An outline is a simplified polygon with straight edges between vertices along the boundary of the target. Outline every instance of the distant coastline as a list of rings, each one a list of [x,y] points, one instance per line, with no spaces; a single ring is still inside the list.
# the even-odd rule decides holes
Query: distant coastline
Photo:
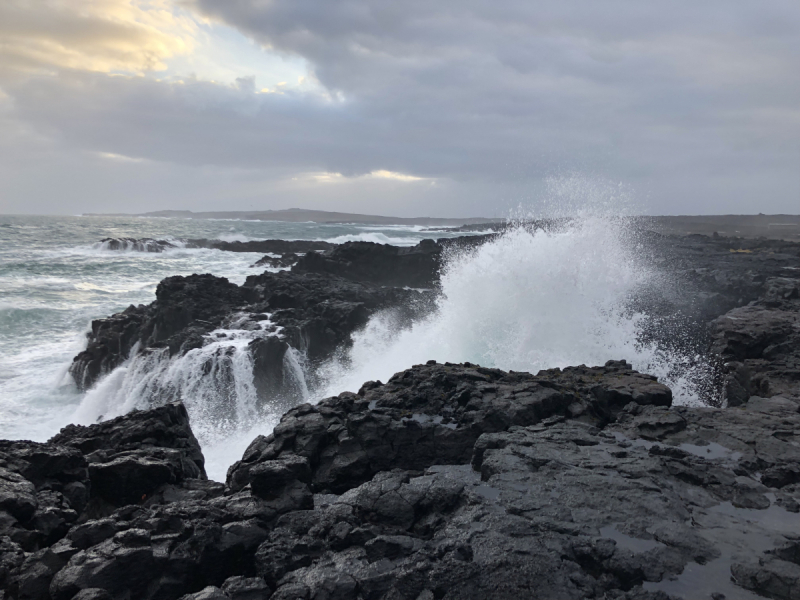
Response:
[[[331,224],[388,225],[420,226],[433,228],[444,227],[456,227],[465,232],[481,230],[502,230],[506,225],[506,219],[485,217],[455,218],[415,217],[410,218],[312,210],[294,208],[281,210],[249,211],[219,211],[197,212],[186,210],[164,210],[136,214],[126,213],[85,213],[81,216],[171,218],[219,220],[241,220]],[[646,227],[663,233],[680,235],[695,234],[712,235],[716,232],[720,235],[749,238],[758,237],[792,240],[800,239],[800,215],[760,215],[701,215],[645,216],[637,217],[646,223]]]
[[[501,219],[495,219],[477,217],[471,218],[444,218],[422,217],[407,218],[301,209],[293,209],[257,211],[221,211],[195,212],[187,210],[166,210],[149,212],[137,214],[123,213],[85,213],[81,216],[129,216],[196,219],[223,219],[298,222],[328,223],[332,224],[343,223],[349,223],[369,225],[385,225],[456,226],[468,224],[479,224],[496,222]]]

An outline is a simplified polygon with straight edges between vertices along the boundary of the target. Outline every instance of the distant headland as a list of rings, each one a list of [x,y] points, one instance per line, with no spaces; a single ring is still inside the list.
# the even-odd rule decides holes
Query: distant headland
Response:
[[[172,218],[201,219],[226,219],[296,222],[333,223],[351,223],[371,225],[394,225],[451,226],[497,222],[498,218],[444,218],[422,217],[407,218],[359,214],[290,208],[281,210],[247,211],[223,211],[195,212],[187,210],[165,210],[134,214],[113,213],[109,214],[85,213],[84,216],[130,216]]]

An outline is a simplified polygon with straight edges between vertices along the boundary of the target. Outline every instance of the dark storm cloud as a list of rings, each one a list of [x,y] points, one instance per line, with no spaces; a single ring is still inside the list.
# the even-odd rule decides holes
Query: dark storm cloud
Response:
[[[517,194],[553,172],[581,170],[630,183],[649,199],[652,212],[719,212],[798,211],[800,144],[800,80],[796,70],[800,50],[800,6],[795,2],[621,2],[413,1],[394,3],[360,0],[195,0],[196,11],[234,27],[274,51],[305,57],[327,96],[314,93],[255,94],[250,80],[231,86],[191,80],[173,84],[144,77],[114,77],[77,71],[28,78],[6,85],[16,117],[68,147],[196,168],[203,167],[256,169],[278,179],[298,172],[325,171],[355,176],[381,170],[482,185]]]

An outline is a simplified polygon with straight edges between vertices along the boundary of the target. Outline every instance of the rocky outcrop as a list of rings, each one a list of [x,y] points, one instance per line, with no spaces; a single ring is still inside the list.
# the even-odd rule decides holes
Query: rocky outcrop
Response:
[[[234,252],[268,253],[281,255],[292,253],[320,252],[333,249],[337,245],[329,242],[308,240],[253,240],[244,242],[238,241],[229,242],[220,240],[196,239],[189,239],[184,241],[187,248],[208,248]]]
[[[148,306],[133,306],[111,317],[93,321],[86,349],[76,356],[69,370],[80,388],[86,389],[134,353],[166,348],[172,357],[200,347],[212,340],[210,333],[222,327],[264,331],[252,341],[255,384],[263,392],[282,386],[283,357],[290,346],[300,352],[312,362],[325,358],[338,348],[349,343],[352,332],[363,326],[374,311],[395,307],[399,316],[409,318],[427,308],[432,295],[417,291],[383,287],[351,281],[337,276],[283,271],[250,276],[242,287],[232,284],[227,279],[210,275],[177,276],[162,280],[156,291],[156,301]]]
[[[466,248],[472,248],[494,238],[493,234],[434,240],[423,240],[413,247],[399,247],[369,242],[347,242],[322,253],[309,253],[299,259],[293,270],[299,272],[308,272],[337,275],[351,280],[385,286],[421,288],[430,288],[438,285],[440,269],[446,252]]]
[[[442,245],[432,240],[425,240],[412,247],[399,247],[368,242],[347,242],[325,253],[309,253],[299,259],[294,269],[298,272],[327,273],[353,280],[383,285],[403,287],[430,288],[437,283],[442,250]]]
[[[540,597],[569,599],[602,598],[661,600],[668,598],[792,598],[797,581],[800,496],[799,405],[782,397],[752,398],[740,409],[671,407],[671,391],[650,376],[635,372],[625,363],[612,361],[601,367],[574,367],[531,374],[431,362],[397,374],[386,383],[368,382],[360,390],[289,410],[271,435],[257,438],[230,471],[226,486],[202,479],[202,460],[181,404],[138,412],[96,426],[67,428],[47,443],[3,442],[0,511],[2,516],[0,581],[7,598],[76,599],[229,599],[271,598],[454,599],[527,597],[533,589]],[[118,457],[158,460],[179,452],[187,473],[168,483],[152,476],[159,489],[144,498],[120,497],[121,504],[97,514],[93,490],[104,481],[94,465],[117,464]],[[35,515],[53,511],[54,497],[70,515],[58,532],[47,536]]]
[[[279,255],[266,255],[257,261],[252,265],[255,269],[257,267],[280,268],[285,268],[293,266],[300,259],[299,255],[293,252],[290,252]]]
[[[573,418],[583,415],[604,423],[629,402],[670,406],[671,392],[651,377],[632,372],[628,364],[611,362],[603,368],[592,369],[581,367],[542,373],[537,378],[525,373],[514,374],[470,365],[439,365],[433,363],[396,374],[386,385],[375,382],[367,382],[357,395],[344,395],[320,402],[317,406],[303,405],[289,411],[270,437],[258,437],[228,473],[228,486],[236,491],[253,482],[253,472],[267,464],[281,465],[284,456],[299,456],[308,462],[311,490],[323,493],[340,493],[371,479],[376,473],[396,468],[420,470],[435,464],[465,464],[469,462],[476,441],[482,434],[506,430],[512,426],[527,426],[551,417],[568,415]]]
[[[781,396],[800,402],[800,279],[782,277],[769,279],[765,281],[766,294],[758,300],[730,311],[712,322],[712,330],[714,335],[712,349],[725,362],[723,390],[730,406],[742,405],[751,396],[768,397]]]
[[[102,250],[159,253],[169,249],[179,248],[178,244],[165,240],[146,238],[126,238],[103,238],[95,247]]]
[[[111,371],[125,360],[136,347],[142,350],[151,347],[168,347],[172,355],[202,344],[202,335],[219,326],[223,320],[247,301],[247,292],[226,279],[209,275],[194,275],[187,277],[176,276],[165,279],[156,288],[156,301],[150,305],[130,306],[124,311],[108,318],[93,321],[88,337],[87,348],[76,356],[70,368],[70,372],[80,388],[85,389],[94,384],[100,376]]]

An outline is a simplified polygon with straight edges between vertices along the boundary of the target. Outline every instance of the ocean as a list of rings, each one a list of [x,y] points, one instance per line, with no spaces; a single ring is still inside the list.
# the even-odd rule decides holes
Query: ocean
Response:
[[[91,321],[121,311],[130,305],[151,303],[158,282],[167,276],[209,272],[241,285],[247,276],[263,269],[251,266],[263,255],[178,247],[161,253],[107,250],[100,243],[101,238],[120,237],[167,239],[203,238],[224,240],[297,239],[339,242],[361,240],[412,246],[422,239],[463,235],[420,227],[115,217],[0,216],[0,438],[45,441],[69,422],[89,423],[142,406],[145,387],[151,399],[158,386],[171,386],[186,403],[206,457],[209,475],[219,481],[257,433],[269,434],[280,416],[279,411],[245,418],[223,428],[205,416],[217,393],[233,394],[246,410],[249,391],[246,371],[227,391],[210,382],[193,356],[155,365],[136,358],[118,368],[85,394],[78,391],[67,371],[73,357],[84,348]],[[390,313],[376,314],[356,336],[352,347],[324,364],[315,379],[322,383],[304,392],[308,401],[360,387],[365,380],[385,380],[395,372],[427,360],[476,363],[488,366],[525,371],[576,364],[601,364],[610,359],[627,359],[637,368],[668,378],[680,403],[697,402],[690,385],[671,374],[675,358],[639,341],[643,316],[630,309],[630,299],[639,290],[659,285],[663,275],[642,260],[635,238],[614,220],[597,218],[551,233],[515,229],[474,251],[451,257],[442,275],[442,293],[432,313],[410,327],[398,327]],[[234,353],[249,339],[246,332],[224,331],[212,343],[230,346]],[[302,356],[293,367],[302,381]]]

